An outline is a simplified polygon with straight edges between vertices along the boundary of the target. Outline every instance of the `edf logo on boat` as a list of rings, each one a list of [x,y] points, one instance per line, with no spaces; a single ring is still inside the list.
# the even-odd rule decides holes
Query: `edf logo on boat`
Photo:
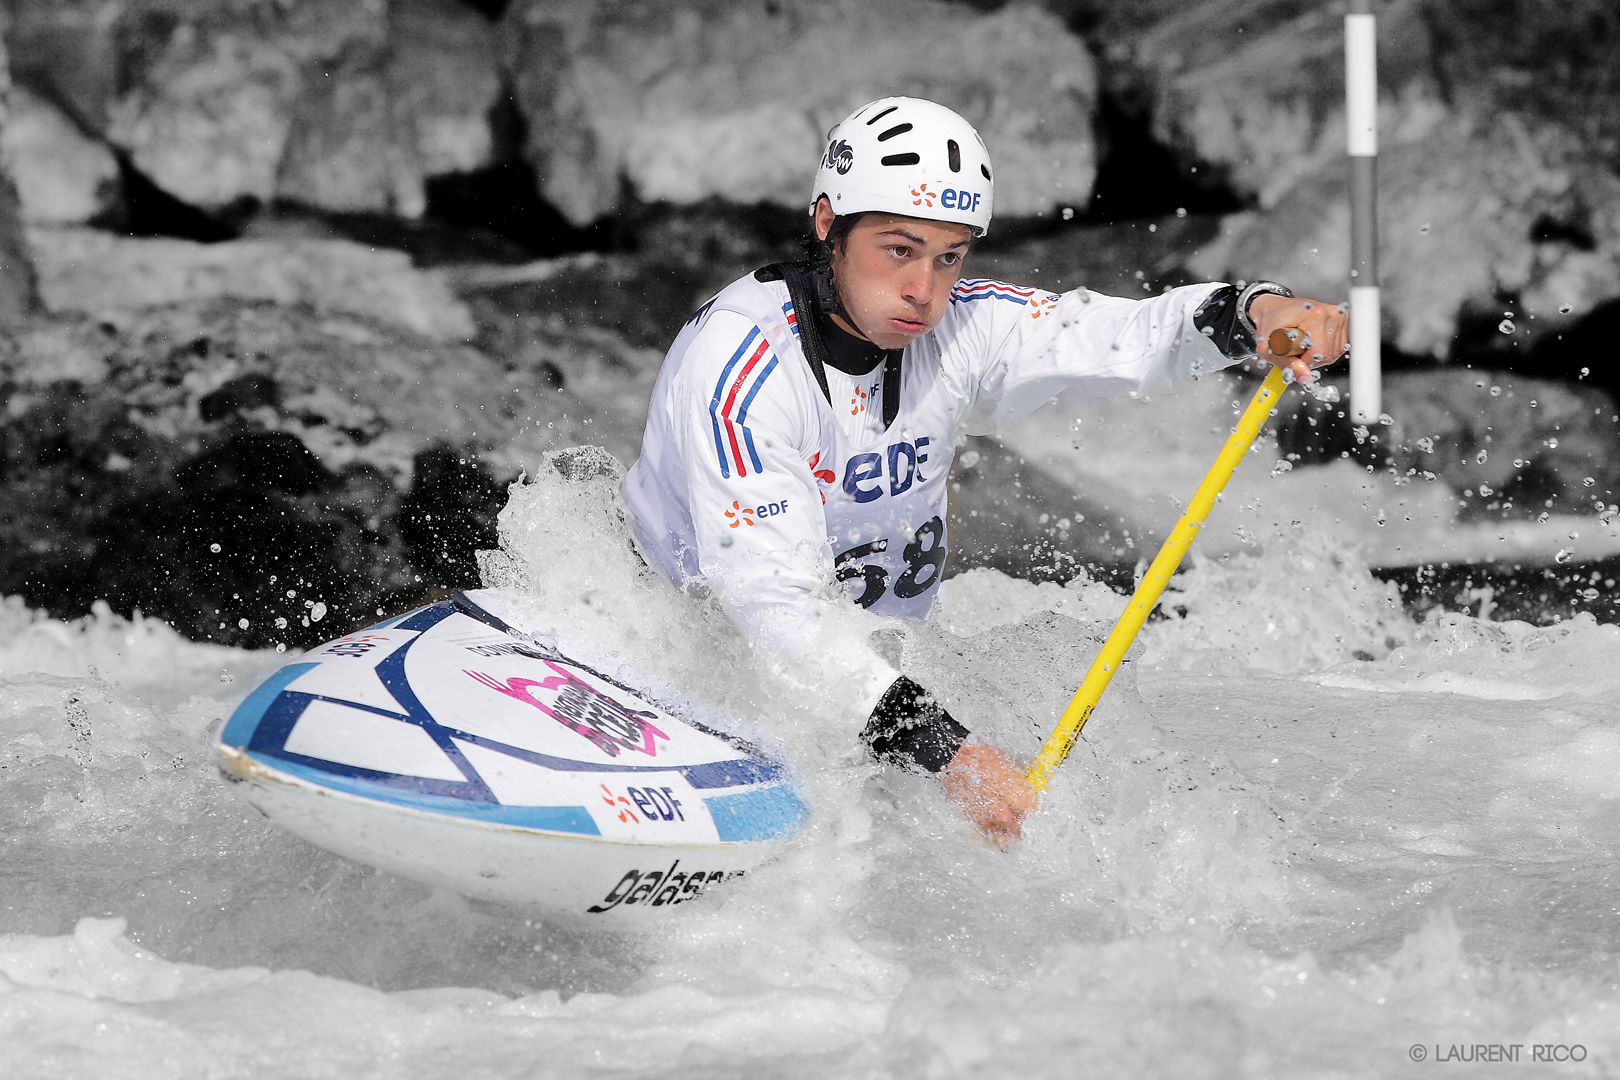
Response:
[[[673,787],[629,786],[624,789],[625,794],[621,795],[605,784],[601,784],[603,802],[616,812],[619,820],[628,823],[685,821],[681,800],[677,798]]]
[[[898,496],[909,490],[914,482],[920,484],[927,480],[920,469],[929,459],[925,448],[933,441],[928,437],[920,437],[914,443],[904,440],[890,444],[883,452],[865,452],[852,455],[846,462],[841,486],[844,493],[858,503],[868,503],[883,496],[885,476],[889,495]]]
[[[340,639],[329,644],[322,651],[322,655],[356,657],[364,656],[380,646],[392,643],[392,639],[386,635],[365,634]]]

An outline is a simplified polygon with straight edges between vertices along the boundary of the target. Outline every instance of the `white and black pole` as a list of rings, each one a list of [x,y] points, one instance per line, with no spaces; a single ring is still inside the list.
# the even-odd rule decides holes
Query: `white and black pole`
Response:
[[[1376,23],[1369,0],[1351,0],[1345,19],[1345,34],[1347,146],[1350,171],[1351,262],[1350,267],[1350,334],[1353,345],[1350,362],[1350,401],[1355,422],[1366,424],[1376,423],[1381,413],[1380,298],[1377,269],[1376,179],[1377,131]]]

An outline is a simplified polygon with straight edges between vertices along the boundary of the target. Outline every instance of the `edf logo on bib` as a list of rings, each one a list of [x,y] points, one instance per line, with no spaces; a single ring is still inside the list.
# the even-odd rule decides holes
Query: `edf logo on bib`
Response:
[[[930,437],[920,437],[914,443],[903,440],[889,445],[884,452],[870,452],[854,454],[847,460],[841,487],[857,503],[871,502],[883,496],[885,476],[889,495],[898,496],[910,489],[914,482],[921,483],[927,480],[921,473],[921,465],[930,460],[924,450],[931,442]]]

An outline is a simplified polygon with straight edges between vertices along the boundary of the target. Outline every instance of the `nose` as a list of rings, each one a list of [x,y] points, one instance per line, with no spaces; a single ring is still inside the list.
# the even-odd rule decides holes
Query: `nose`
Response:
[[[902,283],[901,295],[905,301],[922,311],[926,311],[932,303],[937,287],[938,268],[934,264],[933,260],[918,260],[911,268]]]

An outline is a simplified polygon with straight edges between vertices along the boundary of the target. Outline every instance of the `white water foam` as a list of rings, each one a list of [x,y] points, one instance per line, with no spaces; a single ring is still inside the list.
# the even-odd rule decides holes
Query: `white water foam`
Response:
[[[515,491],[502,523],[507,552],[485,568],[508,595],[553,616],[570,641],[613,645],[621,663],[711,709],[748,718],[797,758],[815,813],[785,856],[639,937],[580,931],[390,878],[277,833],[215,780],[203,730],[275,657],[186,643],[161,626],[102,615],[70,625],[0,608],[0,792],[5,884],[0,900],[0,1057],[17,1077],[746,1077],[1393,1076],[1508,1068],[1434,1061],[1476,1044],[1522,1045],[1514,1076],[1620,1073],[1620,926],[1612,886],[1620,856],[1620,724],[1606,700],[1620,667],[1618,631],[1578,618],[1546,630],[1449,616],[1416,625],[1354,556],[1320,535],[1199,564],[1185,575],[1096,714],[1019,846],[1004,854],[977,844],[931,780],[873,767],[855,743],[846,690],[814,669],[756,653],[710,601],[681,596],[634,559],[606,476],[568,481],[544,467]],[[978,570],[944,582],[935,619],[904,629],[850,608],[835,615],[837,634],[881,633],[909,673],[941,695],[960,719],[1022,756],[1032,754],[1124,600],[1092,582],[1040,586]],[[1530,1062],[1532,1044],[1580,1045],[1584,1063],[1555,1066]]]

